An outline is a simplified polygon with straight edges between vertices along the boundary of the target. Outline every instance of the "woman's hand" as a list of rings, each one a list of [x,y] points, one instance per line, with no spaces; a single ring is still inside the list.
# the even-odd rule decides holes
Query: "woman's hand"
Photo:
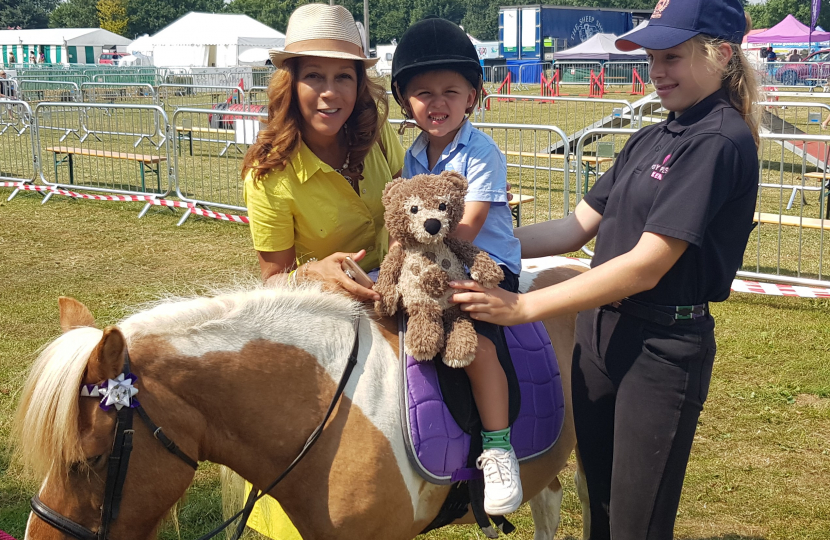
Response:
[[[525,311],[526,307],[521,295],[509,292],[497,287],[487,290],[474,280],[450,281],[451,288],[467,291],[455,293],[452,298],[453,302],[461,304],[460,308],[464,311],[469,312],[473,319],[508,326],[524,323],[530,320]]]
[[[362,250],[356,253],[348,253],[338,252],[318,261],[314,261],[301,265],[296,271],[297,280],[301,282],[308,279],[324,282],[324,288],[343,290],[360,300],[378,301],[382,297],[376,292],[358,284],[344,273],[341,265],[347,256],[352,258],[356,263],[366,256],[366,250]]]

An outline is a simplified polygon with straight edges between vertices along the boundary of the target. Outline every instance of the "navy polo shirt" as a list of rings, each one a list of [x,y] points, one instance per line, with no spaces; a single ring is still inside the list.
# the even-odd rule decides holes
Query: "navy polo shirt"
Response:
[[[593,266],[597,266],[634,248],[645,231],[684,240],[689,243],[687,250],[653,289],[637,294],[633,298],[661,305],[687,305],[724,300],[729,296],[732,280],[741,264],[752,225],[759,178],[758,152],[749,128],[738,111],[731,106],[725,91],[719,90],[677,117],[672,112],[664,122],[643,128],[631,137],[613,166],[600,178],[585,197],[586,203],[603,216],[598,232]]]

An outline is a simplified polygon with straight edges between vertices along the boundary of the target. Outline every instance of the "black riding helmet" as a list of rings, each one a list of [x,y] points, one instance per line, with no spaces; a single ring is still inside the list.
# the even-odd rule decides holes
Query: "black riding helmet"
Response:
[[[403,106],[403,94],[408,83],[414,76],[427,71],[444,69],[458,72],[480,93],[482,82],[482,71],[478,55],[474,46],[464,30],[450,21],[432,16],[413,24],[401,37],[394,54],[392,64],[392,91],[396,101]]]

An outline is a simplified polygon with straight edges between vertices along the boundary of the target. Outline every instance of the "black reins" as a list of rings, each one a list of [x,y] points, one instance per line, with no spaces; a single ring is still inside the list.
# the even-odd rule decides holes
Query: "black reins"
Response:
[[[33,513],[46,523],[63,533],[78,540],[107,540],[111,522],[117,519],[130,456],[132,450],[133,428],[133,410],[137,411],[139,416],[160,443],[169,451],[195,470],[199,464],[178,448],[176,444],[163,433],[162,429],[153,422],[141,405],[125,406],[116,411],[116,424],[113,448],[108,460],[108,470],[101,516],[101,524],[97,533],[67,518],[49,507],[36,495],[30,500]],[[252,489],[244,507],[218,527],[197,540],[209,540],[231,525],[238,518],[242,516],[233,539],[238,540],[241,536],[256,502],[272,490],[307,454],[318,439],[341,397],[352,372],[357,363],[359,347],[359,316],[353,323],[355,336],[352,348],[342,375],[324,418],[311,434],[297,456],[271,484],[261,491]],[[130,375],[130,362],[128,350],[125,348],[123,374]]]

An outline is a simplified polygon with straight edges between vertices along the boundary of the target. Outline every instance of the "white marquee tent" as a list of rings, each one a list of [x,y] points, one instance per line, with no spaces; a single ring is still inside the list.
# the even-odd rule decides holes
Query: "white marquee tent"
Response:
[[[0,30],[0,50],[2,54],[0,64],[8,64],[9,55],[13,53],[16,63],[27,63],[33,51],[37,57],[42,52],[47,63],[82,63],[93,64],[97,62],[102,50],[116,49],[122,52],[131,40],[101,28],[55,28],[46,29]]]
[[[191,12],[178,19],[151,37],[153,62],[156,66],[163,67],[185,66],[202,67],[226,67],[239,65],[239,54],[251,48],[283,48],[285,39],[285,35],[243,14],[214,14]]]
[[[594,35],[589,39],[571,48],[554,53],[555,60],[580,60],[631,61],[645,59],[647,56],[643,49],[637,49],[633,51],[622,51],[616,48],[615,43],[617,36],[611,34],[599,33]]]

